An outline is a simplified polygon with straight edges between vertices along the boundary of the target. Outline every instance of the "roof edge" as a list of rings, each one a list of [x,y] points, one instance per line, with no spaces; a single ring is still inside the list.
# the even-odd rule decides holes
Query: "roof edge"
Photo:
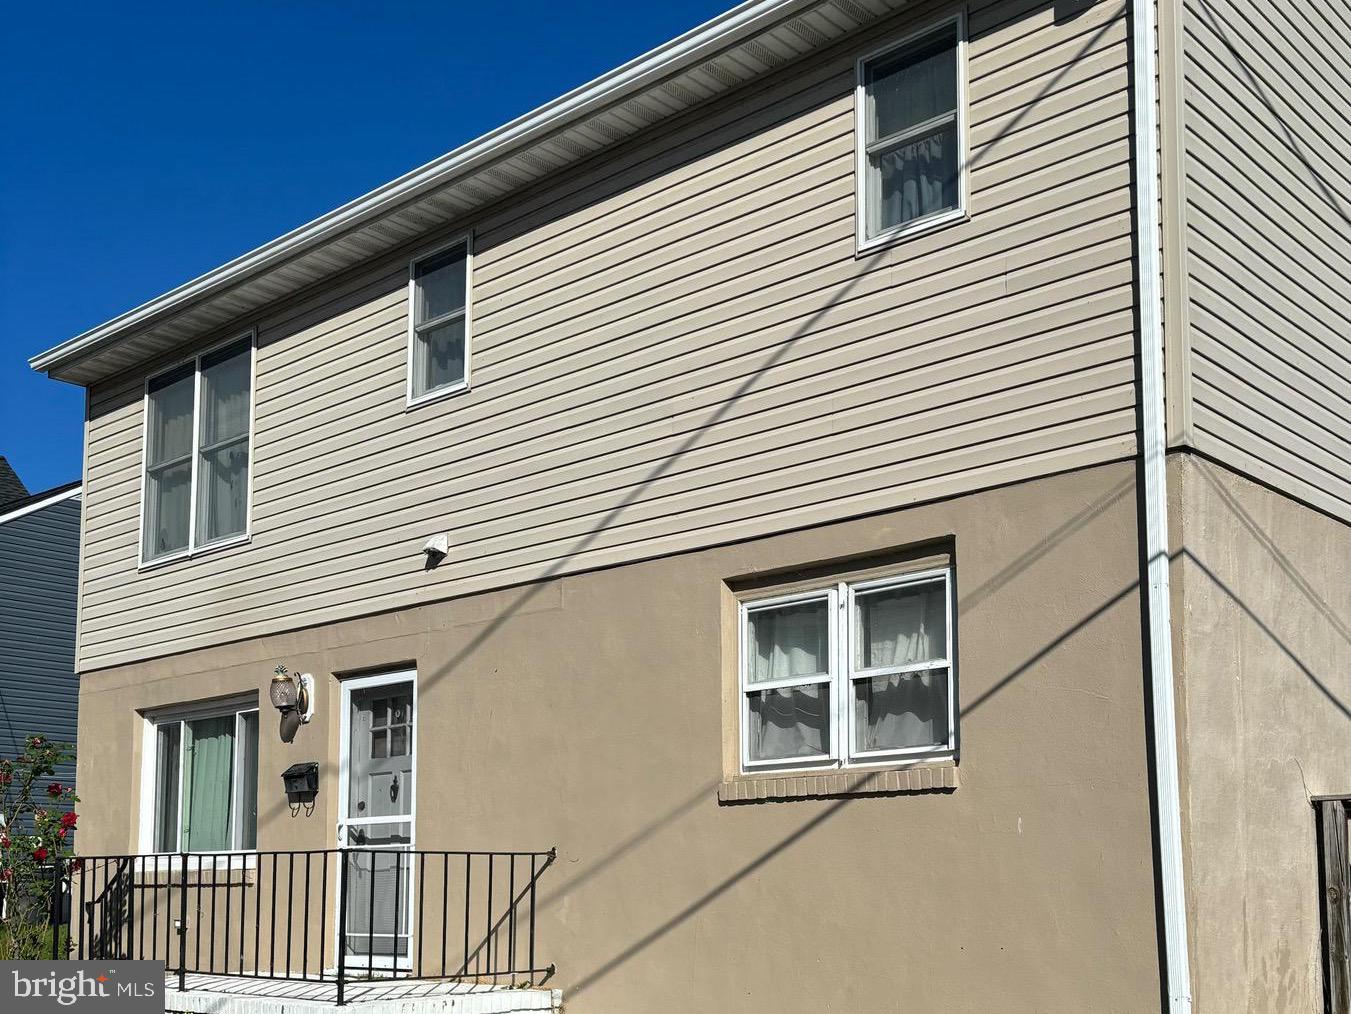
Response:
[[[84,355],[187,308],[196,300],[206,298],[324,243],[416,197],[509,152],[704,59],[771,23],[818,4],[820,0],[747,0],[736,7],[497,128],[305,224],[96,327],[60,343],[28,359],[30,368],[44,373],[75,363]]]
[[[6,505],[4,510],[0,510],[0,524],[6,523],[26,515],[40,510],[59,502],[82,495],[82,480],[76,480],[64,485],[36,493]]]

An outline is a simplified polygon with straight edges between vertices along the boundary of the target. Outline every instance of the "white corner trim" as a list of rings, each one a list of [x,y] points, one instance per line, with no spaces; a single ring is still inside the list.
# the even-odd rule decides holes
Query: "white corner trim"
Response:
[[[82,485],[72,488],[45,498],[21,508],[5,514],[0,514],[0,525],[25,516],[68,499],[76,499],[82,495]]]
[[[31,369],[46,372],[69,364],[96,348],[186,308],[191,302],[214,295],[394,210],[401,205],[555,131],[717,54],[723,49],[788,16],[817,5],[821,0],[748,0],[733,9],[482,136],[306,224],[148,302],[28,359]]]
[[[1164,396],[1163,313],[1158,138],[1158,103],[1155,0],[1132,0],[1131,68],[1134,145],[1135,211],[1141,362],[1142,442],[1146,597],[1149,637],[1154,754],[1168,1008],[1171,1014],[1189,1014],[1192,1008],[1184,874],[1170,600],[1167,481],[1167,442]]]

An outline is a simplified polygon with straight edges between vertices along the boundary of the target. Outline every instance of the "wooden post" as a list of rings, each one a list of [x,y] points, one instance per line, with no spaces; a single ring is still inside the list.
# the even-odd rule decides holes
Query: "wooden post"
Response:
[[[1327,800],[1320,803],[1320,818],[1323,852],[1324,911],[1326,924],[1324,966],[1328,977],[1327,990],[1330,1014],[1351,1014],[1351,967],[1348,963],[1348,945],[1351,939],[1351,861],[1348,857],[1348,841],[1346,804],[1341,800]]]

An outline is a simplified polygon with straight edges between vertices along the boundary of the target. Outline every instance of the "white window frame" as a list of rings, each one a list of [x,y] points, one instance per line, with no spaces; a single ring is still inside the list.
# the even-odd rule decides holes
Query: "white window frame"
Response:
[[[738,605],[738,736],[742,773],[867,767],[955,756],[957,739],[956,672],[952,569],[946,567],[877,578],[835,582],[815,589],[779,596],[742,600]],[[948,676],[948,740],[942,744],[877,751],[853,751],[854,709],[851,705],[853,684],[859,680],[897,673],[928,671],[947,668]],[[946,631],[945,659],[907,665],[855,670],[855,604],[856,594],[940,582],[944,588]],[[811,676],[752,682],[749,677],[750,616],[758,611],[811,601],[827,601],[829,673],[824,677]],[[754,692],[813,684],[829,686],[829,728],[832,746],[828,753],[812,757],[751,760],[749,698]]]
[[[955,14],[927,23],[858,58],[856,65],[855,108],[855,184],[856,250],[860,254],[970,219],[969,168],[969,114],[966,17],[963,10]],[[866,70],[868,65],[924,37],[953,24],[956,28],[957,106],[955,111],[958,146],[958,203],[956,208],[932,214],[880,232],[873,236],[868,235],[869,211],[867,204],[868,143]],[[932,128],[935,123],[925,123],[906,133],[919,132]]]
[[[470,231],[430,249],[421,252],[410,260],[407,285],[406,410],[437,401],[468,391],[471,385],[472,357],[473,255],[473,233]],[[446,324],[462,314],[451,313],[425,322],[417,322],[417,287],[416,270],[419,263],[459,246],[465,247],[465,302],[462,315],[464,322],[464,370],[462,380],[415,395],[415,346],[419,330]]]
[[[255,432],[257,373],[257,330],[250,329],[218,342],[147,377],[144,383],[142,413],[143,423],[138,532],[138,570],[148,570],[179,561],[249,543],[252,536],[252,506],[255,465]],[[202,360],[214,352],[247,339],[249,354],[249,420],[248,437],[249,457],[246,490],[245,532],[200,544],[197,540],[197,503],[199,460],[201,453],[199,442]],[[150,386],[155,380],[184,366],[193,363],[192,455],[189,506],[189,540],[186,548],[147,559],[144,535],[147,509],[150,421]]]
[[[239,829],[236,825],[237,799],[236,791],[241,781],[239,740],[242,716],[251,713],[258,714],[259,747],[261,751],[262,729],[260,709],[256,695],[148,712],[143,715],[141,780],[138,830],[139,852],[146,856],[180,856],[181,850],[157,851],[155,839],[158,743],[158,731],[161,726],[234,715],[236,742],[233,761],[230,838],[232,845],[236,842]],[[175,824],[181,847],[183,794],[182,783],[185,771],[183,753],[185,738],[180,727],[179,740],[179,783]],[[234,848],[205,852],[188,852],[189,856],[257,856],[257,845],[251,849]],[[146,869],[157,869],[153,860],[146,860]]]

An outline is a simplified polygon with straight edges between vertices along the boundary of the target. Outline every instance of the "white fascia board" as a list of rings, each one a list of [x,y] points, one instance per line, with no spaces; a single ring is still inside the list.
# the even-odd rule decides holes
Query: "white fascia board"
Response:
[[[820,0],[749,0],[731,10],[568,93],[276,239],[99,326],[63,342],[29,359],[30,368],[41,372],[59,368],[102,345],[187,308],[194,301],[208,297],[293,258],[389,212],[409,201],[553,132],[656,83],[789,16],[819,4]]]
[[[0,514],[0,524],[4,524],[68,499],[80,498],[82,491],[82,486],[78,486],[45,498],[9,513]]]

